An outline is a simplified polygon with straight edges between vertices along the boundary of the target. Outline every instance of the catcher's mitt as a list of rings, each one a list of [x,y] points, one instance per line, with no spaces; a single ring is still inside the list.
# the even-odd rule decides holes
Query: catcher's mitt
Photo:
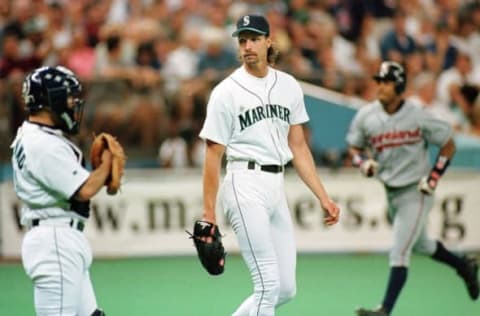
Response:
[[[212,275],[218,275],[224,272],[225,258],[226,254],[221,239],[221,235],[218,226],[208,222],[199,220],[195,222],[193,234],[187,231],[187,232],[193,240],[200,260],[204,268]]]
[[[90,152],[90,158],[93,169],[96,169],[101,163],[101,157],[104,150],[109,150],[112,155],[112,165],[110,174],[105,183],[107,187],[107,193],[111,195],[116,194],[120,187],[121,183],[121,177],[123,176],[126,157],[123,148],[113,136],[107,133],[102,133],[94,137]]]

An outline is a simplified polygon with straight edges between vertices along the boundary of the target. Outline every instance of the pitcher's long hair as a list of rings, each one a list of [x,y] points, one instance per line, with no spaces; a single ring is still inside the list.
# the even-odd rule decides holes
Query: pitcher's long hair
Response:
[[[267,53],[267,61],[270,66],[274,66],[277,62],[279,60],[280,54],[280,52],[275,46],[273,42],[272,45],[268,48]]]

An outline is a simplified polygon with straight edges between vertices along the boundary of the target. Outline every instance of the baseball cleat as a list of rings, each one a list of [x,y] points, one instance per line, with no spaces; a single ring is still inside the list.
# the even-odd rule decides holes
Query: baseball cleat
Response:
[[[456,271],[461,276],[464,281],[468,291],[469,295],[472,300],[477,300],[479,296],[479,289],[478,268],[478,264],[475,258],[466,256],[465,255],[464,260],[466,264],[466,269],[463,271]]]
[[[387,312],[386,312],[382,306],[372,310],[368,309],[361,308],[357,308],[356,311],[355,310],[357,316],[388,316]]]

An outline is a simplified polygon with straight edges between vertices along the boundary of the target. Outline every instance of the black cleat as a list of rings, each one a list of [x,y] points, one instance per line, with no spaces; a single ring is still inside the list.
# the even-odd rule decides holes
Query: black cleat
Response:
[[[382,306],[372,310],[361,308],[356,309],[356,311],[355,311],[357,316],[388,316],[387,312],[386,312]]]
[[[462,259],[464,259],[466,266],[465,270],[461,271],[456,271],[464,281],[468,291],[469,295],[472,300],[478,300],[480,290],[479,289],[478,268],[478,264],[475,258],[466,256]]]

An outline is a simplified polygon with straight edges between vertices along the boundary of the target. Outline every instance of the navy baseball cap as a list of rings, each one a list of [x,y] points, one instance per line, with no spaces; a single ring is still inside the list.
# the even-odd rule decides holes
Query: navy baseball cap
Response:
[[[257,33],[262,35],[269,36],[269,25],[267,20],[263,16],[259,15],[244,15],[238,19],[236,24],[237,28],[235,32],[232,33],[232,37],[238,36],[240,32],[249,31]]]

